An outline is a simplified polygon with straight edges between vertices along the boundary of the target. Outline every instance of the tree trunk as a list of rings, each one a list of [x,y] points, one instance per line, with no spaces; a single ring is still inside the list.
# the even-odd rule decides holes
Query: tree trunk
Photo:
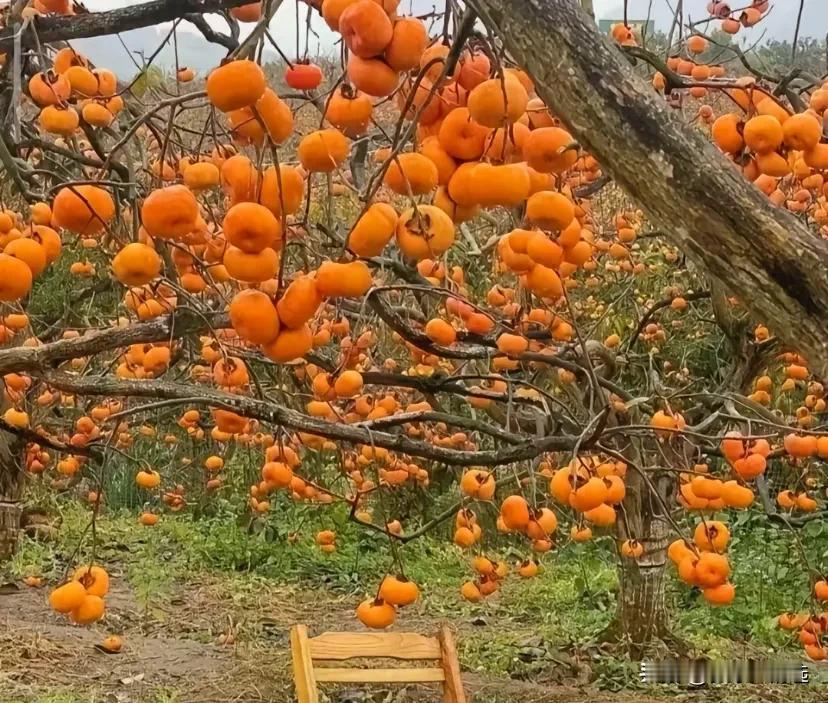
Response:
[[[631,659],[641,659],[653,641],[663,639],[669,635],[668,616],[665,603],[665,568],[667,561],[667,549],[670,539],[670,527],[665,515],[664,506],[669,506],[674,497],[675,483],[672,474],[667,473],[651,478],[649,482],[637,471],[628,471],[626,480],[627,490],[618,526],[619,536],[623,539],[639,540],[644,549],[643,555],[637,559],[621,557],[619,569],[619,593],[616,616],[607,633],[608,637],[627,645]]]
[[[625,560],[620,567],[620,589],[615,627],[619,640],[626,644],[631,658],[635,660],[641,659],[647,648],[654,640],[663,639],[669,632],[667,613],[665,605],[665,578],[664,562],[650,565],[641,564],[631,560]],[[659,555],[663,560],[664,552],[662,548]]]
[[[20,439],[6,432],[0,431],[0,563],[7,560],[15,553],[18,539],[22,509],[23,471],[20,465],[23,444]]]
[[[814,371],[828,375],[828,275],[824,263],[828,258],[828,245],[786,210],[773,206],[764,194],[744,177],[699,130],[685,124],[650,85],[633,71],[628,60],[598,30],[576,0],[469,0],[492,33],[500,38],[508,54],[533,77],[538,94],[565,124],[581,145],[598,159],[603,169],[638,202],[653,223],[699,265],[736,295],[756,318],[773,326],[775,334],[807,356]]]
[[[652,640],[663,639],[669,632],[667,613],[665,605],[665,570],[670,533],[661,505],[638,474],[628,475],[628,494],[624,502],[624,519],[621,526],[626,538],[639,540],[644,548],[644,554],[637,560],[622,557],[619,569],[620,587],[616,617],[618,638],[629,646],[630,656],[639,660]],[[669,475],[656,481],[654,485],[666,503],[672,497],[673,483]]]

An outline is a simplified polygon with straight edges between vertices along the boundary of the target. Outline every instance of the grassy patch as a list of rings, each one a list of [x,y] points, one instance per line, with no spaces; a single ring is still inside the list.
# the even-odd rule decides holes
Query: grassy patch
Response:
[[[277,498],[271,516],[257,524],[239,518],[239,505],[219,499],[211,515],[194,520],[188,515],[165,514],[155,528],[137,526],[134,512],[105,512],[97,522],[94,558],[128,581],[138,608],[144,615],[161,617],[155,607],[170,600],[178,585],[205,573],[221,580],[223,595],[247,607],[270,588],[286,587],[327,592],[348,610],[364,595],[373,593],[384,573],[399,571],[384,536],[354,526],[343,510],[328,506],[323,510]],[[459,586],[472,576],[468,555],[443,538],[428,537],[406,545],[400,552],[406,575],[422,586],[423,601],[402,616],[452,621],[464,631],[459,644],[466,669],[527,680],[554,666],[562,651],[590,651],[614,614],[618,583],[610,538],[599,538],[595,543],[573,544],[545,556],[539,577],[527,580],[512,575],[497,594],[481,604],[468,604],[459,597]],[[803,606],[808,593],[789,534],[771,526],[751,525],[737,531],[730,550],[738,596],[731,608],[711,609],[698,594],[667,574],[667,597],[675,634],[689,642],[701,655],[727,657],[784,649],[799,652],[789,636],[775,626],[774,617],[784,610]],[[68,500],[60,505],[62,520],[59,542],[47,544],[26,540],[7,570],[13,578],[34,574],[58,581],[74,556],[73,565],[93,558],[87,507]],[[591,665],[599,682],[633,683],[635,673],[601,653]],[[335,529],[338,549],[332,554],[322,554],[312,539],[319,529]],[[508,540],[487,555],[514,565],[522,555]],[[820,534],[803,535],[807,549],[820,540]]]

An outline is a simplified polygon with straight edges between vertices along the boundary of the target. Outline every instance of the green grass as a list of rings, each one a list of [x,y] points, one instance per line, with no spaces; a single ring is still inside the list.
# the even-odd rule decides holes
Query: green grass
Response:
[[[190,515],[165,514],[155,528],[138,526],[133,511],[104,512],[96,526],[95,560],[124,572],[140,604],[146,605],[170,594],[178,581],[197,573],[232,574],[234,578],[269,581],[275,584],[304,584],[336,594],[353,596],[372,593],[383,573],[398,571],[384,536],[363,530],[347,520],[347,513],[339,507],[300,505],[281,497],[274,500],[272,512],[263,522],[249,525],[236,502],[218,498],[210,515],[194,521]],[[544,557],[540,577],[527,580],[511,575],[496,598],[471,606],[460,599],[458,590],[463,581],[472,578],[468,555],[439,534],[406,544],[399,552],[407,575],[421,585],[424,595],[423,607],[429,614],[472,623],[475,618],[509,620],[511,627],[499,634],[501,655],[485,661],[486,670],[512,674],[514,649],[533,635],[553,647],[591,646],[613,615],[618,584],[612,540],[606,536],[588,544],[571,544]],[[730,553],[738,596],[733,606],[717,609],[707,606],[698,593],[677,582],[671,565],[667,577],[667,598],[675,634],[711,656],[737,654],[745,647],[776,650],[789,644],[789,637],[775,626],[774,617],[782,611],[806,606],[808,584],[789,534],[756,518],[741,526],[737,519]],[[72,555],[78,563],[92,558],[88,508],[68,499],[59,505],[62,517],[60,540],[54,543],[24,542],[8,568],[12,577],[35,574],[58,580]],[[487,555],[514,564],[526,554],[521,544],[502,539]],[[337,534],[337,552],[322,554],[312,539],[319,529],[334,529]],[[821,527],[802,532],[803,547],[813,554],[824,541]],[[488,642],[466,644],[470,659],[475,660],[475,645],[492,652]]]
[[[254,612],[270,599],[305,590],[326,609],[328,622],[344,622],[359,599],[373,592],[383,574],[396,570],[384,536],[365,531],[347,520],[347,512],[333,505],[319,508],[281,498],[274,499],[272,513],[252,529],[237,501],[216,499],[211,514],[195,520],[188,514],[165,514],[154,529],[139,526],[133,510],[105,511],[96,525],[95,559],[130,584],[140,622],[153,623],[174,636],[211,644],[220,631],[205,625],[179,628],[169,610],[179,585],[203,577],[210,590],[205,600],[240,613]],[[477,605],[464,602],[457,591],[464,580],[472,578],[468,554],[446,540],[448,529],[407,544],[401,551],[406,574],[421,586],[423,599],[404,613],[400,623],[449,621],[462,630],[457,645],[464,670],[507,680],[523,680],[546,685],[570,684],[584,665],[594,686],[602,690],[653,693],[639,685],[635,663],[600,646],[600,634],[613,618],[618,587],[613,540],[605,536],[585,544],[571,544],[544,556],[540,576],[526,580],[512,574],[498,594]],[[781,652],[800,658],[800,647],[774,625],[774,617],[783,610],[805,606],[808,586],[790,535],[755,516],[729,518],[735,532],[730,551],[738,597],[730,608],[709,608],[698,593],[679,583],[668,565],[666,595],[673,634],[692,645],[697,655],[727,658]],[[41,574],[54,582],[61,578],[71,557],[72,565],[93,558],[88,530],[89,508],[65,497],[52,504],[63,516],[59,540],[49,545],[26,540],[2,577],[15,578],[30,574]],[[489,556],[514,564],[525,555],[525,546],[510,538],[497,537]],[[256,620],[244,620],[238,641],[257,647],[270,642],[274,634]],[[826,548],[822,529],[813,527],[800,533],[803,550],[815,557]],[[312,539],[319,529],[336,529],[338,549],[331,555],[322,553]],[[99,703],[92,694],[54,693],[33,703]],[[175,703],[175,690],[160,690],[146,695],[148,703]]]

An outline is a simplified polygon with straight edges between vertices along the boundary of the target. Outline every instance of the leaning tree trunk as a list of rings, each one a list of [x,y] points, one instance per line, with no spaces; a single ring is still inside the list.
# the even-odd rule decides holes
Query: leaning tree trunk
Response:
[[[757,318],[771,325],[783,340],[806,355],[815,371],[828,375],[828,253],[828,245],[786,210],[777,208],[726,159],[701,132],[685,124],[643,78],[636,75],[625,56],[602,35],[577,0],[469,0],[492,33],[499,37],[509,55],[533,77],[537,93],[566,125],[580,144],[598,159],[603,169],[638,202],[656,226],[662,228],[668,238],[738,297]]]
[[[8,559],[15,553],[19,534],[22,505],[22,494],[24,473],[20,464],[23,446],[20,439],[4,431],[0,431],[0,563]]]

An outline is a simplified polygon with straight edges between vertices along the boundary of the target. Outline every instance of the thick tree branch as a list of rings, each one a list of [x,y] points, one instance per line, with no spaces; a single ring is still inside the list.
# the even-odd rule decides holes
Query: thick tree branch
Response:
[[[14,372],[41,372],[73,358],[81,357],[126,347],[132,344],[163,341],[194,333],[229,327],[229,316],[225,314],[198,315],[184,308],[174,314],[123,328],[111,328],[87,331],[83,336],[72,339],[63,339],[36,347],[17,347],[0,350],[0,376]]]
[[[38,445],[42,448],[48,448],[57,451],[70,453],[85,456],[89,456],[93,454],[93,449],[89,447],[79,447],[68,445],[52,437],[47,436],[36,430],[29,428],[23,428],[10,425],[4,420],[0,418],[0,430],[14,435],[19,438]]]
[[[471,0],[491,31],[498,34],[511,56],[532,75],[538,94],[565,123],[579,143],[600,161],[604,170],[639,202],[655,225],[664,229],[672,242],[740,298],[755,317],[771,325],[788,344],[805,354],[815,371],[828,376],[828,273],[823,263],[828,259],[828,246],[788,212],[772,205],[702,134],[682,123],[661,97],[634,72],[615,46],[602,36],[575,0]]]
[[[180,399],[188,404],[200,403],[211,407],[228,410],[294,431],[308,433],[343,442],[371,445],[451,465],[469,466],[478,465],[497,466],[532,459],[546,452],[569,450],[574,446],[576,437],[564,435],[532,439],[518,445],[496,450],[464,451],[439,447],[430,442],[413,440],[402,434],[392,434],[307,416],[294,410],[266,401],[205,388],[159,380],[120,380],[109,377],[80,377],[58,372],[44,373],[40,379],[51,387],[83,396],[138,397],[164,399]]]
[[[108,11],[65,16],[54,15],[39,17],[34,21],[33,26],[41,43],[50,43],[58,41],[109,35],[167,22],[194,13],[216,12],[224,9],[236,7],[247,3],[251,0],[154,0]],[[14,45],[14,28],[10,27],[0,31],[0,52],[12,52]]]

